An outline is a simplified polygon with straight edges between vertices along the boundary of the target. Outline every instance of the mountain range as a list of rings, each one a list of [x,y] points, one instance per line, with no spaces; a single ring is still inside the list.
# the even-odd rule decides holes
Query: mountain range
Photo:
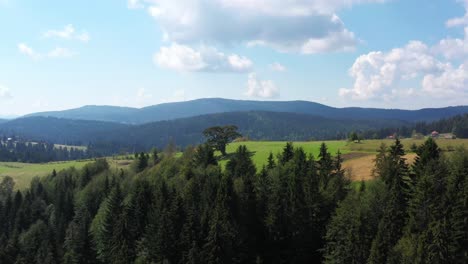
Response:
[[[468,106],[412,110],[358,108],[335,108],[316,103],[303,101],[278,102],[274,101],[243,101],[214,98],[216,99],[202,99],[184,102],[162,104],[139,109],[135,108],[106,106],[87,106],[80,108],[62,111],[37,113],[4,122],[0,121],[0,135],[16,135],[31,140],[64,144],[83,145],[91,144],[104,146],[106,154],[123,151],[146,150],[155,146],[161,149],[172,140],[179,146],[196,145],[203,141],[203,130],[211,126],[236,125],[244,136],[254,140],[286,140],[297,141],[314,139],[318,140],[339,139],[346,138],[351,131],[373,131],[389,127],[389,134],[395,128],[410,127],[417,122],[427,122],[450,117],[468,112]]]
[[[258,111],[279,112],[296,113],[314,115],[334,119],[372,120],[381,119],[391,119],[411,122],[426,121],[432,121],[468,112],[468,106],[461,106],[441,108],[430,108],[417,110],[384,109],[351,107],[345,108],[336,108],[313,102],[305,101],[254,101],[234,100],[218,98],[210,98],[172,103],[167,103],[141,108],[136,108],[109,106],[86,106],[79,108],[61,111],[45,112],[30,114],[25,117],[32,117],[37,116],[84,120],[89,120],[115,122],[127,124],[141,124],[160,121],[191,117],[210,114],[232,112]]]
[[[93,143],[106,143],[118,146],[133,147],[139,149],[145,149],[155,146],[161,148],[168,144],[172,140],[179,146],[195,145],[203,141],[203,130],[213,126],[236,125],[244,136],[256,140],[280,140],[303,141],[312,139],[319,140],[346,138],[347,134],[353,131],[364,131],[392,126],[397,127],[409,124],[408,122],[396,120],[371,120],[333,119],[310,115],[297,113],[254,111],[246,112],[233,112],[203,115],[193,117],[148,123],[139,125],[133,125],[99,121],[66,119],[51,117],[29,117],[13,120],[6,123],[0,124],[0,134],[12,135],[18,135],[34,141],[45,141],[63,144],[82,145]]]

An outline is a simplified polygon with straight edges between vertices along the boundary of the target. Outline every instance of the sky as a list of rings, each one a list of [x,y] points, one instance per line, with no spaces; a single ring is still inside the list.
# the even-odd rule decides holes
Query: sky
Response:
[[[16,116],[34,112],[69,109],[86,105],[108,105],[142,107],[161,103],[213,97],[249,100],[307,100],[337,107],[350,106],[413,109],[459,105],[468,105],[468,0],[174,0],[86,0],[74,1],[52,0],[0,0],[0,116]]]

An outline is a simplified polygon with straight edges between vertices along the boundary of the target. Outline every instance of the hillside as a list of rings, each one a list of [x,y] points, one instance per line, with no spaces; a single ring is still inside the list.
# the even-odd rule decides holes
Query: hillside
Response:
[[[184,146],[198,144],[204,140],[202,133],[204,129],[213,126],[232,124],[238,126],[241,133],[248,138],[255,140],[270,140],[301,141],[313,139],[320,140],[346,138],[350,131],[376,129],[391,126],[398,127],[407,123],[393,120],[338,120],[303,114],[253,111],[250,112],[235,112],[205,115],[168,121],[155,122],[142,125],[128,125],[97,121],[90,121],[37,117],[30,117],[11,121],[0,125],[0,130],[4,133],[13,133],[30,139],[50,141],[59,144],[80,144],[97,143],[111,147],[115,150],[121,147],[133,149],[147,149],[153,146],[161,148],[167,145],[172,140],[179,146]]]
[[[0,130],[2,134],[11,135],[18,135],[26,138],[30,140],[41,141],[46,141],[63,144],[78,145],[87,144],[84,142],[95,141],[101,139],[105,139],[105,136],[108,131],[120,130],[126,127],[126,125],[115,123],[96,121],[76,120],[47,117],[27,117],[13,120],[0,124]]]
[[[53,117],[61,118],[103,121],[131,124],[140,124],[210,114],[230,112],[258,111],[281,112],[307,114],[336,119],[350,119],[363,120],[390,119],[414,122],[419,121],[432,121],[452,116],[459,114],[468,113],[468,106],[462,106],[433,109],[409,110],[387,109],[361,108],[354,107],[348,108],[336,108],[317,103],[305,101],[253,101],[235,100],[216,98],[210,98],[181,102],[160,104],[139,109],[135,108],[108,106],[87,106],[75,109],[60,111],[36,113],[28,115],[28,117],[34,116]]]

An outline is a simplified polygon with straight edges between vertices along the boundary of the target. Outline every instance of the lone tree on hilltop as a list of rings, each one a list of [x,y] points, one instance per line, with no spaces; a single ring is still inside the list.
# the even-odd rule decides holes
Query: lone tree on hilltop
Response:
[[[227,144],[231,142],[235,139],[242,136],[238,131],[237,133],[238,127],[233,125],[223,126],[225,127],[218,126],[212,127],[205,129],[203,133],[207,140],[207,144],[214,148],[216,150],[220,151],[224,157],[226,154],[226,148]]]

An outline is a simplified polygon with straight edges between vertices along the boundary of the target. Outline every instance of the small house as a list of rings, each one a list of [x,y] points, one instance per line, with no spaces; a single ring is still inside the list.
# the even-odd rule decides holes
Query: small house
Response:
[[[438,138],[439,136],[439,132],[435,131],[434,130],[431,134],[432,138]]]

